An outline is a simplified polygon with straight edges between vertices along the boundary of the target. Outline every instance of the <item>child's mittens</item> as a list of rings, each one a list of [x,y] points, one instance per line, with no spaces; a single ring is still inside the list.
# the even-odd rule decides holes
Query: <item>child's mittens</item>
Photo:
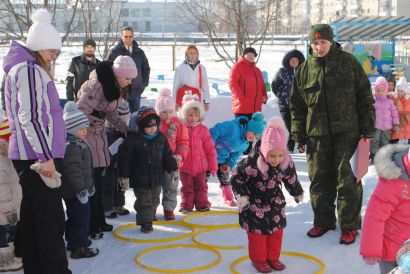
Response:
[[[400,131],[400,126],[398,125],[394,125],[393,128],[393,132],[395,133],[399,133]]]
[[[212,176],[215,177],[217,175],[217,171],[215,170],[211,171],[210,171]]]
[[[182,156],[178,154],[174,154],[173,156],[175,159],[179,167],[181,165],[182,161]]]
[[[375,258],[374,258],[363,256],[363,260],[364,260],[366,264],[370,265],[374,265],[378,263],[379,261],[379,259]]]
[[[60,173],[56,171],[54,177],[47,177],[41,174],[41,163],[37,162],[36,163],[31,165],[30,168],[32,170],[37,172],[40,176],[45,184],[50,188],[57,188],[61,186],[61,175]]]
[[[220,169],[221,172],[225,173],[229,172],[230,168],[231,167],[227,164],[222,164],[219,169]]]
[[[303,201],[304,197],[304,193],[301,194],[301,195],[294,197],[294,198],[297,204],[298,203],[299,203]]]
[[[124,192],[129,189],[129,178],[125,177],[120,177],[118,180],[119,185],[121,189],[121,191],[125,191]]]
[[[238,194],[234,197],[236,197],[238,208],[241,210],[245,208],[249,205],[249,197],[245,196],[242,196]]]
[[[85,189],[76,194],[77,199],[79,200],[81,204],[86,204],[88,201],[89,194],[87,190],[88,189]]]

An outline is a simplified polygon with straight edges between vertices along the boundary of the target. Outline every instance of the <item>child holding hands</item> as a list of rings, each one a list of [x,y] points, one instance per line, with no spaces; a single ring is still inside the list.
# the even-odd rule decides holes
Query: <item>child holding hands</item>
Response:
[[[181,190],[181,199],[180,212],[185,214],[193,211],[194,206],[197,211],[210,211],[211,204],[208,199],[208,187],[206,177],[206,172],[210,171],[214,176],[217,169],[217,164],[215,146],[208,128],[202,124],[205,113],[204,105],[198,101],[198,96],[189,94],[184,96],[182,101],[183,105],[180,112],[181,117],[188,129],[189,137],[189,152],[181,168],[180,173],[182,185]]]
[[[155,103],[155,110],[161,119],[160,130],[166,137],[173,155],[177,162],[179,167],[181,167],[183,162],[186,158],[189,151],[189,136],[187,127],[179,121],[178,117],[174,116],[175,102],[171,95],[171,89],[164,88],[159,91],[159,95]],[[164,211],[165,220],[175,220],[174,211],[177,205],[177,195],[179,179],[179,174],[178,169],[170,173],[165,172],[162,187],[163,193],[162,200],[162,204]]]
[[[285,265],[279,260],[282,243],[283,230],[286,226],[285,198],[282,192],[282,182],[290,194],[300,203],[303,199],[303,190],[298,180],[295,167],[287,148],[287,139],[284,122],[280,117],[274,117],[269,120],[267,127],[263,132],[261,140],[257,141],[254,148],[246,158],[240,161],[233,171],[230,181],[238,203],[239,213],[239,220],[241,227],[247,231],[249,256],[253,266],[261,273],[269,273],[273,270],[280,271],[285,269]]]

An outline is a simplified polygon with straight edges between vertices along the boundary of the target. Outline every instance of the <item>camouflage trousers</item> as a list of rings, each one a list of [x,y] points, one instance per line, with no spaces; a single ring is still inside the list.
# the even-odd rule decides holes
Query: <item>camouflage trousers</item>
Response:
[[[307,160],[309,177],[311,182],[310,189],[310,194],[311,204],[314,214],[314,227],[335,228],[336,224],[335,201],[337,206],[337,216],[341,229],[360,229],[361,225],[361,218],[360,214],[362,204],[363,190],[361,182],[357,183],[349,162],[357,146],[359,138],[359,133],[343,133],[329,137],[310,137],[307,143]]]

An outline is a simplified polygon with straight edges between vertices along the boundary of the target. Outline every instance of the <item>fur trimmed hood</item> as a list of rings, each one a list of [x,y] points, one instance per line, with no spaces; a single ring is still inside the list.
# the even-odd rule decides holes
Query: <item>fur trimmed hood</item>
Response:
[[[395,144],[393,145],[387,145],[381,148],[376,154],[374,160],[374,164],[378,175],[389,180],[396,179],[400,178],[405,180],[409,180],[409,176],[407,173],[406,168],[404,164],[403,159],[409,152],[410,145]]]

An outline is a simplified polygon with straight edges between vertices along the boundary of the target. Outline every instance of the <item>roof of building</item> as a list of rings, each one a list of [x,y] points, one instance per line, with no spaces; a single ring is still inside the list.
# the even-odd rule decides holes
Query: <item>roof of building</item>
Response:
[[[410,35],[410,17],[406,16],[382,16],[380,17],[344,17],[336,20],[331,23],[330,24],[334,30],[335,40],[370,40],[391,39],[401,35]]]

